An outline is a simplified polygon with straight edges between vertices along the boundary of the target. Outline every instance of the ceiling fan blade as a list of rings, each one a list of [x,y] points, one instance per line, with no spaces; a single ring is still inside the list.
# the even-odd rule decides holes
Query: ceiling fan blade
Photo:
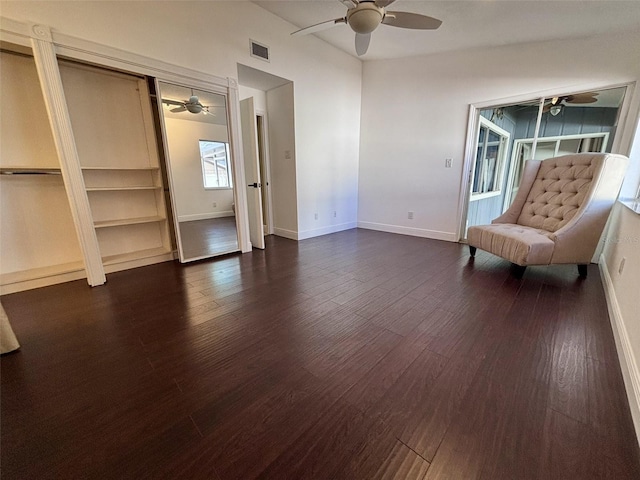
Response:
[[[175,113],[177,113],[182,112],[187,110],[186,106],[182,105],[180,107],[174,108],[170,110],[170,112]]]
[[[431,17],[419,14],[407,12],[387,11],[385,16],[382,22],[383,24],[398,27],[412,29],[435,30],[442,24],[441,20]]]
[[[180,106],[184,104],[184,102],[183,101],[179,101],[168,99],[163,98],[162,101],[162,103],[169,105],[176,105]]]
[[[358,1],[356,0],[339,0],[343,5],[350,9],[353,8],[354,8],[358,5]]]
[[[376,0],[375,3],[378,7],[386,7],[396,1],[394,0]]]
[[[356,33],[355,40],[355,46],[357,55],[360,56],[364,55],[367,51],[369,46],[371,37],[371,33],[363,34]]]
[[[342,17],[344,18],[340,18],[323,22],[307,27],[300,29],[290,34],[292,35],[302,35],[314,33],[333,27],[335,25],[342,23],[346,23],[346,17]]]
[[[585,104],[596,103],[598,99],[594,97],[599,94],[596,92],[589,92],[585,93],[572,95],[569,95],[566,99],[566,103],[581,104]]]

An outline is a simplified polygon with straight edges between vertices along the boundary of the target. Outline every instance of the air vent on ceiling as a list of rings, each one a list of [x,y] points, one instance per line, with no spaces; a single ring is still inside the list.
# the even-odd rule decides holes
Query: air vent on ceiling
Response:
[[[250,55],[256,58],[259,58],[268,62],[269,60],[269,47],[263,44],[250,40]]]

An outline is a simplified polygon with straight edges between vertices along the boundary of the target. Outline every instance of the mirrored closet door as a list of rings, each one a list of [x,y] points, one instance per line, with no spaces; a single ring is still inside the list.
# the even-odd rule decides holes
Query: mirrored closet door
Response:
[[[239,247],[235,209],[235,190],[228,123],[227,99],[225,95],[158,81],[157,95],[161,103],[172,203],[180,261],[186,262],[237,251]]]

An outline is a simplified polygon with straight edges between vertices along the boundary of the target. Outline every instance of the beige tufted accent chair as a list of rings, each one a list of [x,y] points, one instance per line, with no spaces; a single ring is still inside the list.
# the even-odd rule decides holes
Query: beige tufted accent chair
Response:
[[[619,192],[629,159],[621,155],[611,154],[582,153],[553,158],[542,161],[527,161],[518,193],[509,209],[489,225],[469,227],[467,236],[472,258],[478,248],[512,261],[516,276],[521,278],[527,265],[577,264],[580,276],[586,276],[587,266],[591,261],[610,212]]]

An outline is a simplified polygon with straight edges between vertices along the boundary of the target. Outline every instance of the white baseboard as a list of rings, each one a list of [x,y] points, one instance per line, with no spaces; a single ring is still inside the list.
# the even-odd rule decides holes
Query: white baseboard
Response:
[[[420,237],[453,242],[457,242],[458,240],[455,232],[446,232],[394,225],[361,221],[357,221],[357,228],[369,229],[386,232]]]
[[[274,227],[274,235],[294,240],[298,240],[298,232],[293,231],[276,227]]]
[[[182,215],[178,217],[178,222],[183,222],[201,220],[217,218],[230,217],[235,215],[233,211],[222,211],[220,212],[212,212],[200,214],[196,214]]]
[[[338,232],[355,228],[357,227],[357,222],[348,222],[343,224],[331,225],[324,227],[298,232],[298,240],[302,240],[306,239]]]
[[[638,442],[640,443],[640,371],[637,360],[634,356],[631,344],[619,304],[617,300],[611,277],[609,273],[604,255],[601,255],[599,265],[613,331],[617,350],[628,398],[629,403]]]

